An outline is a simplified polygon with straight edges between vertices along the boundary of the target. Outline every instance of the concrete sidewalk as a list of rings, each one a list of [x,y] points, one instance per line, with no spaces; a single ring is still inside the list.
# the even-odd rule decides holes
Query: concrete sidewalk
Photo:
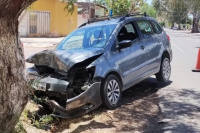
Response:
[[[21,38],[22,44],[23,42],[24,47],[36,47],[43,48],[52,47],[56,45],[64,39],[64,37],[60,37],[58,38]]]

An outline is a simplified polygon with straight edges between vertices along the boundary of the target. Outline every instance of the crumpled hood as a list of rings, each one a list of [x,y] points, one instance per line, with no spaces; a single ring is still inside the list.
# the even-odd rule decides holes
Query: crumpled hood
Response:
[[[26,62],[35,64],[36,65],[47,66],[58,70],[65,71],[67,72],[69,69],[77,63],[82,62],[85,60],[98,55],[103,54],[104,49],[102,48],[88,48],[90,49],[72,50],[60,50],[54,51],[50,50],[46,50],[35,54],[26,59]]]

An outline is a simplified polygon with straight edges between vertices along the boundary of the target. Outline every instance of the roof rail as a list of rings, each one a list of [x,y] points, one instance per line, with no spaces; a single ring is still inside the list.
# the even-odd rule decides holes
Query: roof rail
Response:
[[[102,21],[107,20],[118,18],[122,17],[125,15],[123,14],[121,15],[115,15],[111,17],[112,16],[105,16],[92,18],[88,19],[88,22],[84,23],[77,28],[79,28],[91,23]]]
[[[101,17],[97,17],[88,19],[88,23],[92,23],[102,21],[111,19],[108,17],[110,16],[103,16]]]
[[[84,23],[77,28],[79,28],[91,23],[102,21],[107,20],[109,20],[109,17],[107,16],[103,16],[101,17],[97,17],[88,19],[88,22]]]
[[[127,14],[118,21],[120,22],[124,20],[125,20],[126,17],[137,16],[141,16],[148,17],[147,13],[146,12],[142,13],[138,12],[137,13],[129,14]]]
[[[102,21],[107,20],[118,18],[120,18],[119,22],[123,21],[123,19],[124,21],[126,17],[137,16],[143,16],[147,17],[149,15],[145,14],[147,13],[145,12],[142,14],[138,12],[134,14],[123,14],[115,15],[111,17],[112,16],[105,16],[92,18],[88,19],[88,22],[84,23],[77,28],[79,28],[91,23]]]

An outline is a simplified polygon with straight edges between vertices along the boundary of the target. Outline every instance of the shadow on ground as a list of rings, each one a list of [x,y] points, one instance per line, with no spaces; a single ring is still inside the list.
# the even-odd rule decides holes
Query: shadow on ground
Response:
[[[114,110],[106,110],[102,107],[88,114],[78,118],[70,119],[63,119],[58,122],[55,126],[55,128],[51,131],[56,132],[70,132],[74,133],[79,132],[110,132],[108,133],[117,132],[132,132],[136,131],[143,132],[148,132],[150,133],[155,132],[157,133],[162,132],[162,124],[158,124],[159,119],[160,111],[158,104],[158,101],[156,92],[160,89],[170,84],[171,82],[167,84],[159,84],[154,78],[150,78],[123,92],[123,96],[122,99],[121,106]]]
[[[200,91],[196,90],[196,92],[194,88],[188,89],[182,88],[184,89],[167,88],[166,90],[162,90],[162,91],[158,93],[164,93],[165,95],[159,94],[161,95],[160,100],[161,105],[163,109],[162,110],[162,117],[165,119],[160,123],[164,125],[163,130],[164,131],[168,132],[185,133],[193,133],[200,132]]]

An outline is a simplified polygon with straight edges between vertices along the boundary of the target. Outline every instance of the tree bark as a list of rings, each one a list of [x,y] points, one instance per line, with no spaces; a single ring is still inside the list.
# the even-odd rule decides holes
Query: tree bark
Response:
[[[0,35],[0,87],[0,132],[11,132],[14,127],[12,126],[15,126],[20,115],[26,104],[27,100],[27,91],[25,79],[24,74],[24,59],[23,52],[22,48],[18,42],[18,36],[17,31],[18,23],[14,22],[8,22],[10,21],[4,19],[0,19],[0,30],[1,28]]]
[[[172,30],[174,26],[174,22],[172,22],[171,28]]]
[[[199,23],[199,19],[198,15],[193,15],[193,24],[191,33],[199,33],[198,27]]]
[[[20,14],[27,6],[33,2],[33,0],[0,0],[0,133],[7,133],[12,132],[15,126],[19,119],[20,115],[24,108],[27,102],[28,96],[27,97],[28,92],[24,74],[24,59],[23,50],[21,44],[19,44],[18,37],[18,18]]]
[[[178,26],[178,30],[181,30],[181,24],[179,22]]]

